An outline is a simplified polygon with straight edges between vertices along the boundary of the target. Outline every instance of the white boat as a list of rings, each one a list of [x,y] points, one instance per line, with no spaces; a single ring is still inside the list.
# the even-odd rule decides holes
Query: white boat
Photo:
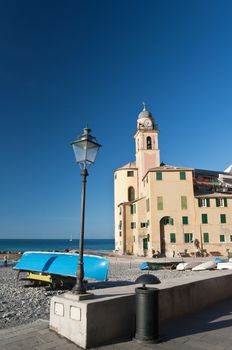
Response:
[[[194,261],[187,263],[187,264],[185,268],[185,270],[191,270],[195,267],[198,266],[200,266],[198,265],[203,263],[200,261]]]
[[[185,270],[187,265],[189,264],[187,263],[180,263],[176,266],[176,270],[181,271]]]
[[[192,269],[202,263],[200,262],[193,261],[191,262],[183,263],[179,263],[176,268],[176,270],[182,271],[187,270],[192,270]]]
[[[208,261],[204,263],[202,263],[199,265],[195,266],[192,270],[193,271],[199,271],[210,270],[215,269],[217,265],[212,261]]]
[[[232,262],[221,262],[223,263],[218,263],[217,265],[217,269],[219,270],[228,269],[232,269]]]

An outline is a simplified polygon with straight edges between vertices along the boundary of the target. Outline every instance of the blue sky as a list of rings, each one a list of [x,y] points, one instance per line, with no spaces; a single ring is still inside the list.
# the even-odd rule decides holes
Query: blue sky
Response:
[[[232,161],[231,151],[232,147],[231,127],[232,103],[232,2],[225,0],[180,1],[176,0],[78,1],[71,0],[29,1],[5,0],[0,3],[0,155],[1,162],[0,201],[0,238],[62,238],[79,236],[79,227],[81,180],[79,168],[75,163],[70,144],[87,124],[92,129],[92,133],[102,145],[95,165],[90,168],[87,186],[86,238],[113,238],[113,170],[134,159],[135,150],[133,137],[137,116],[142,108],[142,101],[146,101],[160,128],[159,140],[161,152],[161,160],[169,164],[217,170],[224,170]]]

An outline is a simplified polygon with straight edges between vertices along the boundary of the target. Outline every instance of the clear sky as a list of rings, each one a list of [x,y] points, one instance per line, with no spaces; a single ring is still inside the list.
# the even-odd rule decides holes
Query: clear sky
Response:
[[[101,0],[97,1],[59,0],[1,0],[0,5],[0,156],[1,163],[0,182],[0,238],[56,238],[79,237],[79,225],[81,184],[80,169],[75,163],[70,144],[87,124],[92,129],[92,133],[102,145],[95,164],[90,168],[87,186],[86,219],[86,238],[113,238],[113,170],[134,159],[135,152],[133,135],[136,128],[137,115],[142,110],[142,101],[146,102],[160,128],[159,138],[161,153],[161,160],[168,164],[216,170],[224,170],[232,161],[232,20],[232,0],[143,0]]]

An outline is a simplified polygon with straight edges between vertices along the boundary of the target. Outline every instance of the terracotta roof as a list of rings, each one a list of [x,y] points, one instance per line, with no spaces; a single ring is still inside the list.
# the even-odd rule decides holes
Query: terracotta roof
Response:
[[[193,196],[196,198],[222,198],[226,197],[228,198],[232,198],[232,194],[227,193],[223,193],[215,192],[214,193],[206,194],[200,194]]]

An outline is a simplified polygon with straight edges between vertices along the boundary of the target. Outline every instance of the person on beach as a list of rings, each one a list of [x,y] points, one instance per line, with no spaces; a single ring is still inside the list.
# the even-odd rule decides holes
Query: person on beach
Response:
[[[4,266],[7,267],[8,261],[8,259],[6,255],[4,257]]]

